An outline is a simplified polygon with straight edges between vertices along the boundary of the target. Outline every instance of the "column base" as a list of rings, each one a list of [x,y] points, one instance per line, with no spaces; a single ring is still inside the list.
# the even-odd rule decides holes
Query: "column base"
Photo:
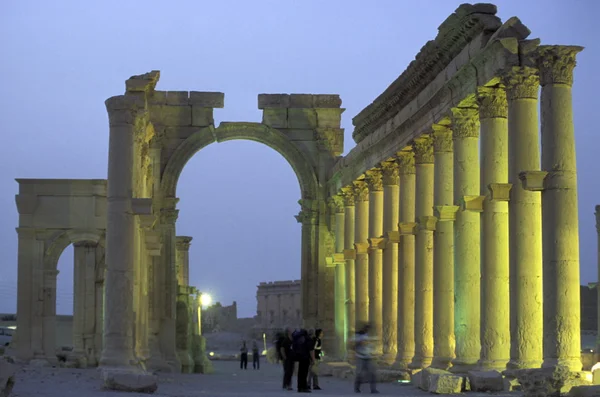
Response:
[[[496,370],[501,372],[507,368],[508,359],[505,359],[501,360],[480,360],[478,364],[479,369],[486,371],[491,371]]]
[[[459,360],[456,360],[452,361],[452,366],[449,370],[450,372],[460,374],[464,374],[470,371],[473,371],[479,369],[478,364],[478,360],[469,361]]]
[[[542,364],[542,368],[551,368],[559,366],[563,366],[568,367],[570,371],[574,371],[576,372],[581,371],[583,366],[580,358],[561,359],[557,358],[553,358],[549,359],[544,359]]]
[[[509,361],[507,365],[507,369],[534,369],[541,368],[542,364],[542,360],[523,360],[513,359]]]
[[[453,358],[449,357],[435,357],[432,361],[431,366],[433,368],[444,370],[449,370],[452,366],[452,362]]]
[[[72,352],[69,356],[68,354],[67,360],[68,366],[74,368],[88,368],[89,363],[87,362],[89,361],[86,356],[84,352],[80,351],[76,352]]]
[[[202,356],[200,357],[196,357],[194,360],[194,366],[193,371],[194,373],[209,374],[213,372],[213,368],[212,363],[206,356]]]
[[[129,368],[103,368],[102,372],[104,384],[104,387],[111,390],[128,392],[145,393],[154,393],[158,387],[158,379],[155,375],[149,374],[138,368],[133,367]]]
[[[396,352],[391,352],[387,353],[384,353],[381,359],[382,362],[389,366],[393,366],[394,365],[396,360],[397,354]]]
[[[194,365],[195,367],[194,361],[191,356],[188,350],[179,350],[177,353],[179,361],[180,361],[181,365],[181,373],[192,373],[194,370]]]
[[[410,357],[396,357],[396,361],[392,364],[392,368],[396,370],[408,370],[413,358],[412,356]]]
[[[159,354],[150,356],[145,362],[145,366],[148,371],[155,372],[161,372],[170,373],[174,372],[172,368],[163,357]]]
[[[419,357],[415,357],[411,363],[408,366],[409,369],[421,369],[426,368],[430,366],[432,362],[432,358],[430,357],[422,357],[424,358]]]
[[[122,352],[108,352],[104,351],[101,356],[99,364],[99,368],[103,370],[106,369],[121,369],[125,370],[129,369],[134,370],[132,369],[138,370],[138,362],[133,357],[122,354]]]

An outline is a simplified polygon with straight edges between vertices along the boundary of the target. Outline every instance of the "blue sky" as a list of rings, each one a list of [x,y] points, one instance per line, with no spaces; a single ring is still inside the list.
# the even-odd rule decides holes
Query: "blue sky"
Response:
[[[124,92],[124,82],[129,76],[157,69],[162,70],[158,90],[224,91],[226,108],[215,110],[215,121],[261,121],[257,103],[258,93],[338,93],[344,102],[343,126],[346,130],[346,152],[353,147],[351,118],[369,103],[403,71],[427,40],[433,39],[441,22],[458,7],[461,1],[348,0],[258,1],[94,1],[58,0],[53,2],[6,0],[0,3],[0,78],[3,92],[0,96],[0,129],[4,141],[0,149],[0,264],[0,312],[14,312],[16,305],[17,241],[15,230],[18,220],[14,197],[18,187],[13,178],[105,178],[107,169],[108,126],[104,99]],[[253,142],[237,141],[211,145],[197,154],[184,169],[178,188],[180,215],[177,234],[194,236],[190,253],[191,283],[212,294],[225,305],[236,299],[241,317],[256,313],[255,286],[262,281],[300,278],[300,227],[295,220],[300,192],[296,176],[283,158],[271,149]],[[594,226],[594,205],[600,202],[597,153],[600,143],[594,117],[598,106],[600,47],[594,17],[600,13],[600,1],[505,0],[497,3],[501,19],[518,16],[544,44],[575,44],[587,47],[578,57],[573,90],[578,163],[582,282],[596,281],[596,232]],[[72,312],[73,252],[69,246],[59,261],[58,313]]]

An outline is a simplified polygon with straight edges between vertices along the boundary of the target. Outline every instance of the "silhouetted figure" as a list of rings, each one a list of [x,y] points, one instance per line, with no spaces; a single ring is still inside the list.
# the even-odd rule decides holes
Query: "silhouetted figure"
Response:
[[[259,349],[257,344],[255,340],[253,343],[252,351],[253,363],[253,369],[257,370],[260,369],[260,359],[259,361],[260,356]]]
[[[241,348],[240,351],[241,352],[240,357],[240,369],[244,369],[245,370],[247,369],[248,359],[248,349],[244,340]]]
[[[294,372],[295,360],[294,355],[292,349],[292,330],[289,328],[285,328],[284,332],[281,337],[278,341],[279,342],[278,351],[283,364],[284,373],[283,378],[283,388],[289,390],[293,390],[291,385],[293,373]]]
[[[309,367],[314,361],[314,347],[312,339],[309,337],[308,332],[304,329],[294,331],[292,339],[292,351],[294,352],[294,356],[298,364],[297,386],[298,392],[305,393],[309,393],[311,392],[308,386],[308,375]]]
[[[356,334],[354,342],[355,342],[356,372],[354,386],[354,390],[356,393],[360,393],[360,387],[362,383],[370,383],[371,394],[378,394],[376,386],[376,369],[372,359],[372,349],[370,345],[370,339],[368,335],[370,328],[370,324],[365,324]]]
[[[318,371],[319,367],[319,363],[321,359],[322,349],[322,341],[323,333],[322,329],[316,329],[312,338],[314,349],[314,359],[313,363],[309,366],[308,383],[308,387],[314,390],[321,390],[319,384]]]

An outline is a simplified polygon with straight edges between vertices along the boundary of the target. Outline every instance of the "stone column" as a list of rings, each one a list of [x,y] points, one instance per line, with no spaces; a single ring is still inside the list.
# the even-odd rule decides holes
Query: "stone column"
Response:
[[[73,358],[77,363],[79,368],[84,368],[88,366],[88,360],[93,361],[93,357],[87,357],[87,352],[85,348],[84,337],[87,333],[86,326],[91,321],[86,321],[86,317],[89,313],[93,314],[95,307],[95,296],[88,297],[88,291],[94,293],[96,257],[96,243],[86,242],[74,243],[74,279],[73,324]],[[93,279],[89,280],[90,271]]]
[[[58,361],[56,354],[56,300],[57,280],[58,270],[50,269],[44,269],[43,290],[43,348],[45,360],[49,362],[52,365],[57,365]]]
[[[356,301],[355,306],[355,324],[357,330],[369,321],[369,263],[368,252],[369,244],[368,240],[369,234],[369,190],[366,182],[361,180],[354,182],[355,210],[355,242],[354,246],[356,258],[355,261],[355,297]]]
[[[582,367],[580,352],[580,294],[577,183],[575,145],[572,106],[572,86],[576,55],[583,47],[551,46],[540,46],[538,63],[542,88],[541,103],[542,167],[548,174],[544,181],[544,189],[542,193],[543,240],[544,330],[544,367],[564,365],[575,371],[580,371]]]
[[[433,215],[434,201],[434,167],[433,140],[430,135],[423,135],[414,140],[416,171],[416,215],[418,222],[418,229],[415,242],[415,260],[416,264],[415,279],[415,356],[411,364],[412,368],[423,368],[430,365],[433,357],[433,253],[433,233],[435,229],[436,219]]]
[[[193,238],[188,236],[176,236],[177,260],[177,281],[179,285],[185,286],[189,286],[189,249]]]
[[[434,196],[435,212],[437,219],[436,230],[434,234],[434,278],[433,282],[434,344],[434,356],[431,366],[441,369],[448,369],[455,356],[454,317],[454,221],[458,207],[453,205],[454,201],[453,194],[453,156],[452,131],[447,125],[433,124],[435,172],[434,183]]]
[[[505,303],[510,302],[509,285],[509,227],[508,204],[511,186],[508,182],[508,126],[507,122],[508,112],[505,88],[479,87],[478,92],[479,112],[481,127],[481,196],[485,197],[481,222],[482,233],[481,256],[481,297],[482,301],[481,320],[481,352],[479,364],[481,368],[491,370],[504,370],[510,358],[510,317],[509,306]]]
[[[134,369],[133,323],[134,317],[133,298],[134,250],[134,217],[132,209],[133,159],[134,122],[138,97],[128,96],[118,96],[107,99],[106,106],[109,114],[110,130],[109,146],[106,229],[106,257],[104,342],[100,365],[105,368],[112,367]]]
[[[344,201],[342,195],[337,195],[332,197],[332,205],[335,216],[335,246],[334,250],[335,280],[334,284],[335,304],[335,318],[336,350],[340,359],[346,358],[346,329],[347,325],[346,316],[346,277],[344,257],[345,231],[345,216]]]
[[[482,198],[480,194],[480,173],[478,140],[480,123],[477,108],[452,108],[452,123],[454,154],[454,202],[460,207],[456,214],[455,229],[455,319],[456,357],[453,363],[453,371],[462,372],[472,369],[476,366],[480,357],[480,213],[482,209]]]
[[[341,189],[344,202],[344,249],[346,285],[346,340],[353,340],[355,333],[355,325],[356,321],[355,310],[355,253],[354,249],[355,231],[355,204],[354,189],[351,187],[346,187]],[[348,346],[347,359],[353,360],[353,350]]]
[[[597,311],[598,315],[597,320],[598,324],[597,329],[596,352],[600,355],[600,205],[596,205],[595,210],[596,226],[598,242],[597,243],[597,252],[598,250],[597,259],[597,282],[596,286],[597,294]]]
[[[372,345],[375,354],[380,357],[383,353],[383,314],[382,310],[383,268],[382,248],[383,238],[383,194],[382,173],[380,169],[373,169],[367,172],[366,179],[369,190],[369,263],[368,267],[369,271],[369,321],[372,327],[371,335],[374,339]]]
[[[190,323],[189,313],[190,309],[190,304],[189,273],[189,250],[192,237],[184,236],[176,236],[177,262],[177,274],[178,288],[176,318],[176,336],[177,354],[178,358],[181,363],[183,373],[192,373],[194,369],[194,362],[191,356]]]
[[[383,231],[386,237],[386,241],[383,253],[383,301],[382,305],[383,317],[383,359],[388,364],[394,364],[398,351],[397,346],[398,332],[398,247],[399,235],[398,231],[399,215],[399,173],[398,164],[396,160],[382,163],[384,198],[383,223]]]
[[[415,188],[416,184],[414,154],[412,148],[408,148],[398,153],[398,158],[401,190],[400,194],[399,229],[400,233],[398,275],[398,353],[394,367],[402,369],[407,368],[415,354],[415,332],[414,323],[415,301],[415,230],[416,226],[415,219]]]
[[[509,204],[509,240],[511,312],[511,359],[508,366],[515,369],[526,368],[540,368],[542,361],[543,320],[542,307],[542,238],[541,195],[540,191],[529,191],[524,188],[519,179],[520,172],[527,170],[540,172],[538,101],[539,79],[536,69],[515,67],[505,77],[508,101],[509,182],[512,186]]]

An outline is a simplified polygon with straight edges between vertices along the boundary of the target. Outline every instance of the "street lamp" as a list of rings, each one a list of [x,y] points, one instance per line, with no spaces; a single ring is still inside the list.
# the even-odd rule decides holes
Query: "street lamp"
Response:
[[[200,296],[200,302],[203,307],[207,307],[211,304],[212,300],[211,296],[205,293],[202,293]]]

